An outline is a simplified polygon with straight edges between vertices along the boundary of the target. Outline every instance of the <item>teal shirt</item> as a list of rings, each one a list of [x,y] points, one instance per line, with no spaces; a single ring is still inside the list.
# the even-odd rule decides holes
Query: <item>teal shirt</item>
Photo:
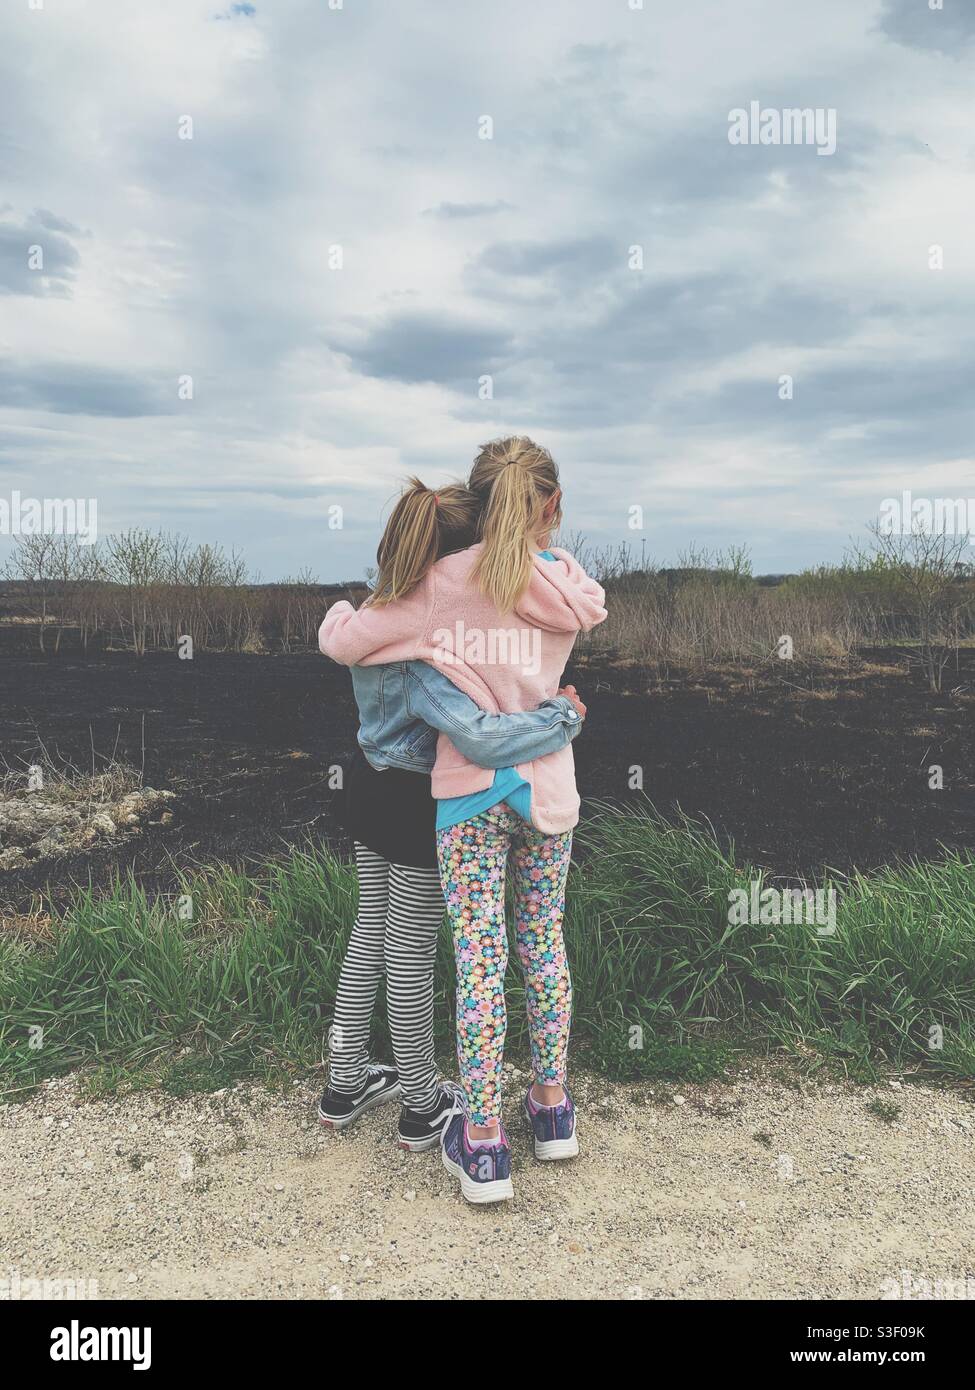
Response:
[[[436,830],[443,830],[473,818],[505,801],[526,823],[531,821],[531,785],[512,768],[496,769],[492,785],[485,790],[453,798],[443,799],[438,802]],[[543,559],[554,561],[558,558],[547,550],[540,553]]]

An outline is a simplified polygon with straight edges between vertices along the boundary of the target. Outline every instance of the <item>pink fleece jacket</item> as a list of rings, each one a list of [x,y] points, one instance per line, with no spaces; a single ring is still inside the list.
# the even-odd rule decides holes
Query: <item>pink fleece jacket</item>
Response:
[[[603,590],[565,550],[553,550],[554,562],[536,555],[529,587],[513,613],[505,615],[468,579],[480,545],[441,559],[407,598],[376,609],[367,604],[357,611],[344,599],[330,607],[318,633],[321,652],[345,665],[369,665],[420,659],[442,671],[482,708],[493,713],[527,712],[555,695],[578,631],[590,629],[607,618]],[[571,828],[578,822],[580,801],[576,787],[572,745],[516,768],[532,787],[532,820],[544,834],[554,834]],[[441,733],[432,778],[433,795],[441,800],[490,788],[495,774],[470,762]]]

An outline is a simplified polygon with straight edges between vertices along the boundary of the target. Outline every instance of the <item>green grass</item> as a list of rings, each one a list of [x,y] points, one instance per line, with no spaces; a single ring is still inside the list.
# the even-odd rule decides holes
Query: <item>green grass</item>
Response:
[[[879,1099],[873,1099],[866,1106],[867,1111],[887,1125],[893,1125],[901,1115],[901,1107],[893,1103]]]
[[[689,823],[672,826],[652,812],[597,807],[579,834],[580,864],[572,870],[566,927],[575,992],[573,1056],[614,1078],[704,1080],[723,1073],[741,1052],[786,1050],[810,1065],[837,1065],[862,1078],[889,1067],[930,1076],[969,1077],[975,1074],[975,863],[955,853],[936,863],[900,867],[832,883],[838,896],[836,933],[822,937],[808,924],[729,923],[729,891],[763,879],[760,871],[733,861],[706,832]],[[192,899],[192,917],[180,897],[150,902],[132,880],[119,882],[107,897],[81,892],[46,945],[0,935],[0,1093],[15,1098],[49,1076],[83,1066],[91,1094],[156,1084],[177,1095],[253,1076],[274,1082],[317,1065],[355,905],[355,877],[350,865],[316,847],[250,876],[225,868],[202,871],[181,886]],[[445,929],[438,959],[438,1048],[451,1055],[452,957]],[[519,971],[509,969],[509,1056],[526,1049]],[[377,1018],[376,1052],[387,1047],[381,1019]]]

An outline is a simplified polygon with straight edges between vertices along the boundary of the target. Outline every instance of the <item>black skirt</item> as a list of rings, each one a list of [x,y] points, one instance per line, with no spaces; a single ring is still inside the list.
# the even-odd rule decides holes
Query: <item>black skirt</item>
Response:
[[[418,868],[437,869],[436,838],[436,802],[432,796],[430,775],[393,768],[378,772],[370,764],[358,748],[346,778],[340,818],[349,836],[390,862]]]

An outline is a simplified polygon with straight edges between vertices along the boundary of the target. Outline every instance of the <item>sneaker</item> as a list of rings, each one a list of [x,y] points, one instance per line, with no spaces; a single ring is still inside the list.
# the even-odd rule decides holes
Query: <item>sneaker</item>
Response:
[[[458,1100],[443,1132],[442,1163],[447,1170],[459,1180],[462,1194],[469,1203],[482,1204],[493,1203],[512,1198],[510,1150],[504,1128],[500,1127],[500,1141],[492,1146],[469,1142],[466,1133],[466,1114],[462,1103]]]
[[[531,1086],[524,1099],[524,1108],[534,1136],[534,1150],[536,1158],[543,1160],[557,1160],[577,1156],[579,1149],[576,1128],[576,1111],[568,1089],[564,1087],[565,1097],[563,1103],[551,1107],[537,1106],[531,1098]]]
[[[401,1109],[398,1130],[398,1144],[401,1149],[413,1152],[425,1151],[441,1145],[444,1128],[453,1113],[455,1103],[460,1088],[453,1083],[443,1083],[439,1100],[433,1109],[421,1112],[404,1105]]]
[[[402,1091],[397,1071],[389,1066],[370,1066],[365,1083],[356,1094],[350,1096],[329,1088],[324,1092],[319,1105],[319,1117],[322,1124],[336,1131],[340,1131],[350,1125],[369,1109],[399,1097]]]

